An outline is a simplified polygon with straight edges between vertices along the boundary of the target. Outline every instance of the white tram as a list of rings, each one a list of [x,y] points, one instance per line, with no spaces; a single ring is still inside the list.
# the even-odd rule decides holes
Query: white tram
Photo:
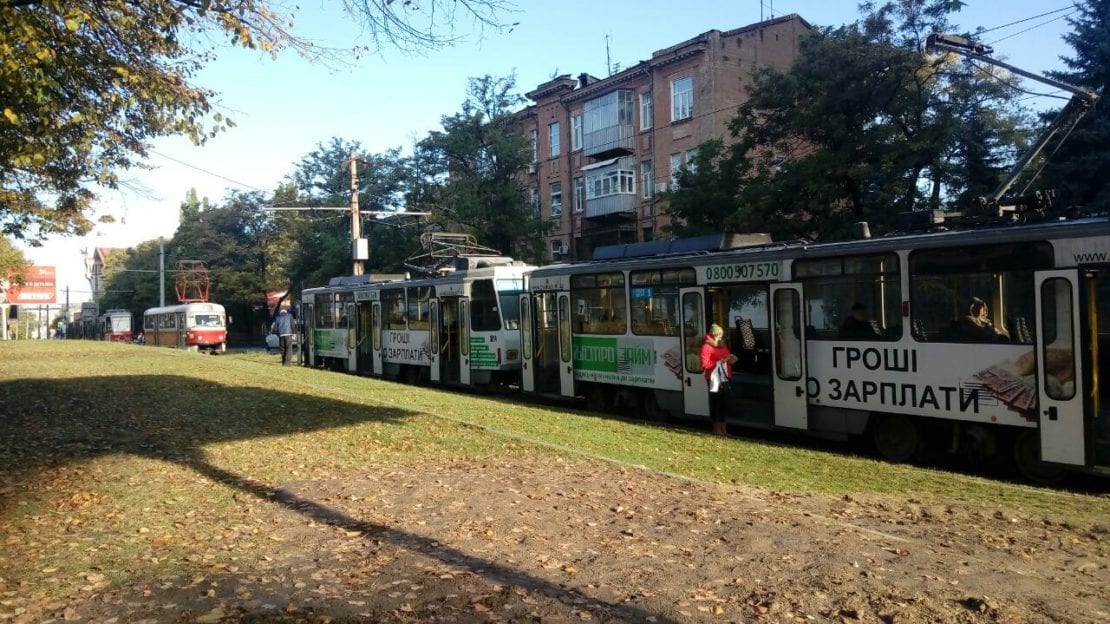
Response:
[[[334,278],[327,287],[306,289],[302,294],[302,313],[305,331],[305,363],[309,366],[326,366],[340,370],[409,381],[462,386],[480,386],[519,380],[520,359],[519,298],[524,289],[524,273],[533,267],[506,257],[459,257],[453,271],[439,277],[378,281],[372,276]]]
[[[593,410],[630,408],[647,415],[668,413],[707,418],[710,398],[698,355],[708,323],[724,327],[727,343],[739,359],[734,370],[728,420],[734,425],[791,430],[841,438],[867,434],[888,459],[907,460],[927,445],[943,451],[973,451],[989,456],[1009,452],[1028,478],[1048,480],[1066,468],[1110,472],[1110,408],[1100,376],[1110,351],[1110,222],[1104,217],[818,244],[772,243],[749,237],[732,245],[718,237],[646,243],[607,249],[610,259],[537,268],[528,274],[528,292],[521,295],[523,392],[585,399]],[[990,333],[968,329],[969,304],[976,299],[986,304],[994,326]],[[862,310],[864,332],[845,332],[852,307]]]

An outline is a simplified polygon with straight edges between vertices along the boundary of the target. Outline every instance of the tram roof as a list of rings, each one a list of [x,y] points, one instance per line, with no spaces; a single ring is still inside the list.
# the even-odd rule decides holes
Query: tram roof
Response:
[[[1023,241],[1110,236],[1110,218],[1101,216],[1026,224],[987,226],[970,229],[958,229],[913,233],[902,233],[873,238],[823,242],[812,242],[801,240],[775,242],[732,249],[661,254],[656,255],[593,260],[544,266],[533,271],[534,276],[589,273],[606,268],[657,268],[682,263],[699,265],[718,262],[724,259],[795,259],[893,251],[981,245]]]
[[[183,311],[224,311],[224,307],[220,304],[211,302],[194,302],[190,303],[185,303],[168,306],[151,308],[144,311],[144,315],[168,313]]]
[[[342,292],[374,288],[378,289],[404,287],[414,287],[431,285],[460,283],[468,279],[496,278],[508,274],[520,275],[537,267],[518,261],[512,261],[507,263],[490,266],[486,266],[451,272],[443,275],[422,277],[381,280],[372,280],[350,281],[345,278],[331,278],[328,285],[303,289],[302,294],[313,294],[331,292]]]

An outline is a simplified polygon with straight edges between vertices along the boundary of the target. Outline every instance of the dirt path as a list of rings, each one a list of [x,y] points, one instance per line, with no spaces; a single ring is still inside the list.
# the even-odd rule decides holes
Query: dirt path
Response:
[[[274,491],[246,484],[237,497],[260,510],[262,522],[273,530],[272,546],[243,557],[205,561],[212,573],[188,578],[154,578],[135,586],[98,588],[66,611],[40,613],[45,617],[124,622],[198,621],[577,622],[1102,622],[1110,620],[1109,535],[1104,527],[1068,527],[994,510],[934,505],[884,498],[842,499],[703,484],[610,464],[536,456],[525,459],[429,464],[372,471],[340,480],[289,483]]]

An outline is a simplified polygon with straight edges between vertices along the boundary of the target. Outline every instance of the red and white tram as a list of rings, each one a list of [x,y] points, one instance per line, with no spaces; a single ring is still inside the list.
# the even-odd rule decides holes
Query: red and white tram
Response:
[[[171,306],[151,308],[144,312],[144,323],[145,343],[151,345],[186,349],[195,351],[200,350],[226,351],[227,332],[226,314],[223,306],[215,303],[187,303]]]
[[[133,338],[132,325],[132,315],[128,310],[118,309],[110,309],[99,317],[98,324],[97,339],[116,342],[131,342]]]

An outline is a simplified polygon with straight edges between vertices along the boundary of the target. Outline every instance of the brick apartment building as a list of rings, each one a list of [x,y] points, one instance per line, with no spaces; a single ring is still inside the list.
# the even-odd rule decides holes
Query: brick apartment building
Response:
[[[803,18],[793,14],[726,31],[712,30],[652,54],[650,58],[601,80],[583,73],[577,80],[566,74],[538,86],[526,95],[534,103],[521,113],[525,133],[532,137],[533,161],[524,177],[537,215],[552,222],[547,246],[552,260],[588,259],[597,246],[653,240],[670,221],[662,209],[665,201],[658,196],[672,185],[672,177],[707,139],[728,137],[727,125],[746,98],[754,71],[768,65],[785,71],[796,59],[799,37],[812,28]]]

